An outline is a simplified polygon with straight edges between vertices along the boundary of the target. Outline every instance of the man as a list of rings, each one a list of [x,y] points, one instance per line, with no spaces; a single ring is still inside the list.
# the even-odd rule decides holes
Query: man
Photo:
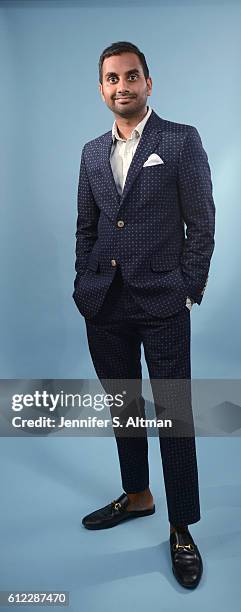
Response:
[[[144,414],[144,400],[141,395],[141,344],[143,344],[147,366],[151,381],[190,381],[190,310],[193,303],[201,304],[206,283],[214,244],[214,229],[215,211],[209,165],[198,131],[193,126],[176,123],[162,119],[146,103],[152,91],[152,82],[143,53],[133,43],[117,42],[104,50],[99,61],[99,90],[103,100],[114,115],[115,119],[112,130],[86,144],[82,152],[78,192],[78,212],[76,238],[76,274],[73,297],[80,312],[85,318],[89,347],[96,373],[100,380],[136,380],[138,392],[130,407],[134,414]],[[202,561],[200,553],[187,526],[200,520],[198,478],[194,435],[173,437],[159,435],[170,527],[170,548],[173,572],[179,583],[188,588],[196,588],[202,574]],[[124,520],[153,514],[155,509],[149,483],[147,436],[146,432],[139,436],[116,436],[124,494],[83,518],[82,524],[89,529],[101,529],[115,526]],[[187,411],[191,422],[192,411],[186,395]],[[158,411],[158,393],[154,396],[156,412]]]

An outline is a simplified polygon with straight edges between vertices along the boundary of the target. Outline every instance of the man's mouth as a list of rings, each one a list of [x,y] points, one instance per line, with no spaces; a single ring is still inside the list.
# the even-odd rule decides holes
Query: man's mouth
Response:
[[[114,99],[117,100],[125,100],[132,99],[135,97],[133,96],[121,96]]]
[[[118,98],[114,100],[118,102],[122,105],[126,105],[132,101],[134,99],[129,97],[128,98],[126,97],[124,98]]]

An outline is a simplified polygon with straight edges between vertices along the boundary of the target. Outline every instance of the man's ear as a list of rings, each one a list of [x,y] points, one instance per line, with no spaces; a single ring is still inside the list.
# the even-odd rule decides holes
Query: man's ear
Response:
[[[151,95],[152,91],[152,81],[151,77],[148,77],[147,80],[148,91],[148,95]]]
[[[103,94],[103,88],[101,83],[99,83],[99,87],[98,85],[99,91],[100,93],[103,101],[105,101]]]

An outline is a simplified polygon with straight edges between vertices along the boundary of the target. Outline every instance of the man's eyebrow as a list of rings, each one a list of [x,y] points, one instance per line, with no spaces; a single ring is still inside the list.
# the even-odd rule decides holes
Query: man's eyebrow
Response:
[[[127,75],[132,73],[136,73],[140,74],[139,70],[136,68],[135,68],[128,70],[125,74]],[[115,72],[108,72],[105,74],[105,78],[109,77],[110,76],[117,76],[119,75]]]

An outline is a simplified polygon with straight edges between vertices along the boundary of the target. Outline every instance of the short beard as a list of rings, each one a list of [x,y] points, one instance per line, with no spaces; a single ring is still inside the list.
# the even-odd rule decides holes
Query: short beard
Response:
[[[145,106],[147,106],[147,98],[143,105],[139,106],[136,108],[129,108],[128,105],[123,105],[123,108],[118,107],[118,109],[116,108],[111,108],[112,112],[116,115],[123,118],[131,118],[138,114],[143,110],[144,110]]]

